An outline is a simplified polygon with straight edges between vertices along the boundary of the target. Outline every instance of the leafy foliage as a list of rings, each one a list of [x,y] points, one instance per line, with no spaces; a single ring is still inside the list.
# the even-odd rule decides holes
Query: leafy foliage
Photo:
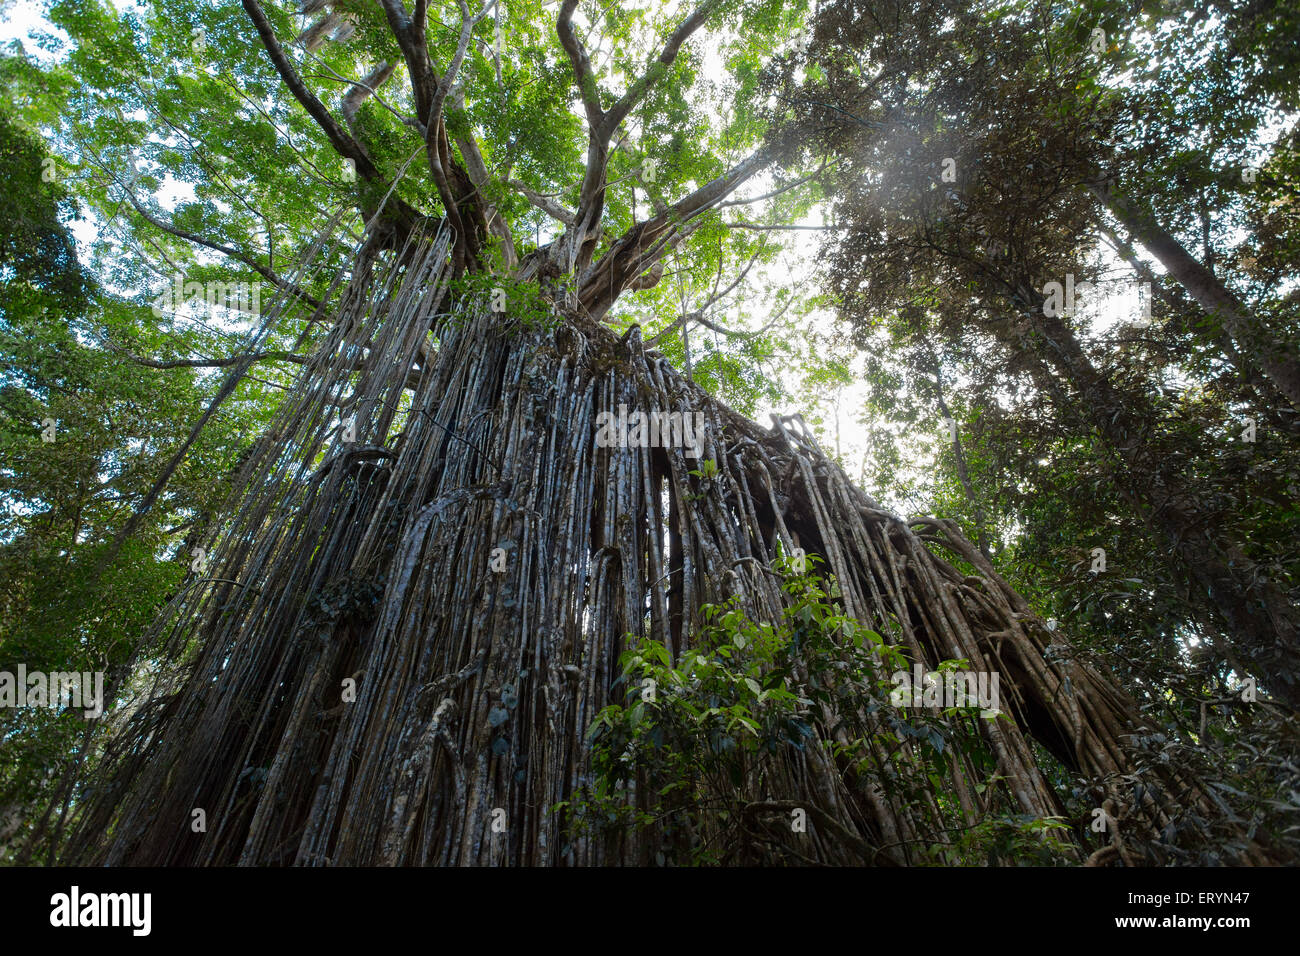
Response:
[[[703,608],[703,625],[696,640],[676,657],[659,641],[640,641],[620,659],[626,703],[607,706],[591,724],[593,783],[571,808],[579,827],[649,828],[663,839],[655,859],[661,864],[801,863],[802,818],[831,840],[848,831],[834,819],[840,810],[811,801],[805,806],[775,804],[766,798],[782,765],[776,758],[786,749],[820,748],[859,783],[888,799],[923,805],[934,797],[932,843],[913,849],[915,863],[1060,862],[1069,855],[1069,842],[1055,835],[1069,826],[1061,820],[992,812],[954,836],[945,831],[951,808],[944,783],[952,775],[954,752],[989,773],[995,766],[978,722],[998,719],[973,703],[932,710],[900,708],[895,675],[911,667],[901,650],[841,611],[834,585],[811,572],[816,557],[778,561],[789,603],[782,622],[753,622],[737,603]],[[999,790],[996,775],[975,788],[993,806]],[[860,863],[880,863],[874,848],[862,847]],[[939,674],[960,668],[965,662],[950,659],[938,665]]]

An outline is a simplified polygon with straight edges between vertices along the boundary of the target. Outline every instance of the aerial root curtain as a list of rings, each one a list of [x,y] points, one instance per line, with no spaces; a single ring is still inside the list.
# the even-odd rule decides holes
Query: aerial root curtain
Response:
[[[1127,834],[1148,838],[1190,809],[1210,812],[1198,787],[1167,767],[1136,805],[1118,780],[1133,767],[1124,740],[1139,725],[1135,706],[1097,673],[1046,647],[1055,638],[951,523],[931,520],[905,524],[852,485],[796,419],[762,429],[709,397],[630,333],[622,338],[590,321],[562,314],[554,328],[530,328],[450,283],[448,232],[433,226],[415,231],[392,261],[360,261],[331,329],[242,473],[226,522],[214,539],[212,576],[187,590],[168,614],[169,677],[113,743],[78,817],[69,857],[107,864],[483,865],[640,863],[653,858],[656,832],[574,833],[555,807],[590,775],[586,732],[598,710],[617,699],[618,655],[640,634],[665,642],[676,654],[692,641],[701,605],[736,599],[754,620],[777,620],[788,599],[771,567],[780,547],[821,555],[848,612],[925,665],[964,657],[972,670],[999,673],[1006,720],[981,722],[1009,806],[1038,817],[1060,814],[1062,803],[1037,765],[1030,734],[1070,769],[1100,780]],[[927,809],[838,766],[824,747],[785,754],[785,769],[765,800],[815,807],[799,853],[822,863],[911,863],[916,847],[940,840]],[[702,458],[718,465],[707,481],[680,448],[600,447],[597,417],[622,405],[648,412],[704,413]],[[950,785],[975,817],[990,773],[954,755]],[[979,570],[970,576],[935,554],[925,539]]]

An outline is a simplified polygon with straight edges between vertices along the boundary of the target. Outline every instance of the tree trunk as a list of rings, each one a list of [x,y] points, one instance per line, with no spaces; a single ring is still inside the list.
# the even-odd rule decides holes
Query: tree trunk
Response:
[[[1162,263],[1168,272],[1209,315],[1220,320],[1237,347],[1292,405],[1300,410],[1300,363],[1291,344],[1278,341],[1269,334],[1234,293],[1209,269],[1196,260],[1176,239],[1149,216],[1143,214],[1114,192],[1093,185],[1091,192],[1113,213],[1132,235]]]
[[[67,858],[105,864],[493,865],[643,863],[665,839],[661,832],[578,833],[555,807],[590,777],[587,730],[598,710],[615,699],[619,652],[642,636],[662,641],[677,655],[695,639],[700,606],[736,597],[753,620],[778,620],[788,600],[770,567],[780,545],[822,555],[846,611],[931,668],[946,658],[966,658],[971,670],[1001,673],[1006,720],[979,722],[996,767],[956,760],[950,781],[970,826],[981,820],[975,785],[1034,818],[1058,815],[1063,804],[1030,750],[1031,735],[1066,766],[1094,780],[1130,839],[1154,837],[1189,810],[1212,818],[1213,807],[1186,773],[1171,765],[1144,769],[1145,793],[1120,792],[1121,775],[1139,772],[1126,741],[1144,726],[1134,703],[1070,654],[1047,653],[1052,635],[953,524],[924,519],[911,527],[858,491],[797,422],[783,418],[767,431],[731,411],[678,374],[633,331],[621,339],[588,319],[556,312],[553,328],[537,328],[448,283],[449,234],[413,232],[397,266],[361,268],[333,328],[271,427],[282,438],[252,464],[212,552],[216,565],[163,622],[182,672],[147,703],[111,749],[78,810]],[[827,863],[908,863],[919,846],[944,843],[924,801],[906,801],[812,746],[781,755],[785,772],[745,812],[755,816],[808,807],[809,833],[780,835],[801,859]],[[596,416],[621,408],[703,416],[702,459],[717,463],[711,478],[680,447],[600,447]],[[439,347],[411,392],[404,387],[431,330]],[[926,547],[929,542],[977,570],[965,574]],[[833,738],[834,713],[815,728],[820,741]]]
[[[999,320],[993,327],[998,338],[1011,349],[1028,356],[1041,375],[1051,376],[1050,368],[1074,391],[1074,401],[1057,397],[1063,412],[1084,417],[1115,452],[1126,473],[1115,483],[1121,494],[1148,515],[1148,520],[1166,536],[1187,577],[1195,584],[1206,604],[1222,617],[1236,652],[1273,696],[1300,710],[1300,635],[1294,609],[1286,594],[1248,557],[1229,529],[1222,527],[1198,507],[1194,494],[1167,468],[1147,431],[1157,416],[1140,396],[1118,393],[1107,378],[1091,362],[1066,322],[1058,316],[1048,316],[1031,303],[1025,318]]]

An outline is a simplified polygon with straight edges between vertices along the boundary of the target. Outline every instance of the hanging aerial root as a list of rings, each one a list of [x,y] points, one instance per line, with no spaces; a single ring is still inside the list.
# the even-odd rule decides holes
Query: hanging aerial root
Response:
[[[703,605],[735,602],[754,621],[778,621],[789,601],[772,563],[797,547],[823,559],[846,613],[878,632],[927,670],[950,658],[1000,676],[1006,719],[981,721],[994,769],[952,753],[948,780],[963,826],[974,826],[996,808],[1037,820],[1065,813],[1030,743],[1035,740],[1068,770],[1103,782],[1129,852],[1190,811],[1213,812],[1199,788],[1173,768],[1147,769],[1145,799],[1125,802],[1120,784],[1136,771],[1126,737],[1142,727],[1133,702],[1070,653],[951,524],[926,519],[909,526],[852,485],[796,418],[764,430],[703,393],[631,333],[621,338],[600,325],[557,313],[551,330],[491,311],[489,300],[450,282],[446,229],[415,233],[389,263],[367,262],[348,285],[340,313],[270,428],[275,436],[246,467],[212,551],[214,582],[190,589],[159,627],[170,630],[169,703],[146,709],[114,746],[79,813],[69,858],[116,864],[585,865],[645,862],[660,834],[580,832],[556,807],[592,781],[587,730],[600,709],[618,699],[619,656],[629,640],[654,639],[679,655],[698,638]],[[948,845],[936,796],[910,801],[817,746],[785,754],[769,791],[746,810],[746,832],[802,862],[898,864],[917,861],[923,848]],[[675,416],[677,442],[598,441],[611,416],[634,412]],[[792,806],[812,808],[812,833],[797,847],[771,816]],[[1078,827],[1071,852],[1080,863],[1093,851]],[[822,714],[818,734],[834,740],[835,714]],[[884,767],[890,755],[881,739],[865,742]],[[967,571],[937,556],[945,548]]]

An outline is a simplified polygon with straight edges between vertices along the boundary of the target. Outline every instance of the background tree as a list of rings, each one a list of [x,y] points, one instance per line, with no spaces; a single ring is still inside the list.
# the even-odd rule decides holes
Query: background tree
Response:
[[[982,375],[971,367],[992,358],[1053,402],[1056,416],[1072,433],[1097,440],[1116,489],[1167,540],[1163,549],[1177,577],[1187,582],[1196,615],[1218,640],[1225,659],[1256,674],[1279,698],[1295,703],[1297,649],[1290,547],[1270,551],[1274,531],[1265,524],[1258,536],[1242,529],[1258,498],[1283,504],[1294,471],[1288,433],[1269,433],[1280,454],[1270,463],[1223,452],[1240,405],[1219,408],[1212,444],[1201,427],[1187,429],[1187,411],[1203,416],[1204,398],[1171,388],[1168,376],[1184,372],[1175,340],[1177,320],[1152,330],[1139,321],[1092,344],[1068,288],[1107,285],[1106,262],[1097,256],[1114,198],[1094,186],[1098,168],[1144,161],[1122,146],[1124,90],[1111,88],[1099,74],[1112,48],[1097,40],[1136,25],[1082,14],[1057,26],[1048,5],[1029,5],[1022,20],[972,13],[965,4],[865,5],[891,13],[872,17],[850,4],[832,8],[811,52],[825,72],[796,97],[831,136],[843,136],[857,163],[841,166],[846,197],[840,211],[854,227],[837,245],[834,283],[864,338],[884,314],[926,353],[925,338],[936,332],[960,350],[976,346],[959,374]],[[1203,484],[1201,476],[1229,464],[1236,485],[1244,462],[1256,464],[1238,508]],[[876,45],[907,62],[880,71],[909,78],[897,88],[860,63]],[[1177,286],[1155,312],[1197,311]],[[907,45],[906,37],[946,14],[949,30]],[[1135,258],[1129,283],[1152,280],[1151,269]],[[1180,143],[1177,132],[1165,131],[1164,149]],[[1163,87],[1160,95],[1176,101],[1179,91]],[[1132,254],[1131,237],[1116,239]],[[981,406],[1000,403],[986,392]],[[1053,280],[1062,302],[1049,297]],[[1148,138],[1138,153],[1155,149]]]
[[[1007,543],[1000,561],[1017,584],[1074,629],[1176,726],[1206,734],[1205,702],[1220,703],[1247,672],[1292,708],[1295,702],[1295,440],[1280,367],[1296,336],[1280,267],[1271,286],[1232,266],[1260,241],[1240,230],[1261,203],[1240,157],[1262,139],[1281,163],[1289,156],[1284,116],[1295,92],[1259,67],[1278,55],[1267,39],[1295,15],[1287,4],[1217,14],[1200,28],[1180,5],[1083,8],[1065,16],[1052,4],[848,3],[825,6],[806,54],[773,86],[789,123],[842,152],[835,220],[844,229],[827,245],[829,278],[862,346],[875,355],[869,378],[877,407],[891,418],[940,434],[939,379],[959,382],[964,463],[954,459],[930,485],[928,505],[962,516],[975,535],[987,502]],[[1169,243],[1202,251],[1242,309],[1238,326],[1168,259]],[[1049,282],[1095,288],[1076,303],[1049,300]],[[1099,299],[1127,292],[1125,312],[1098,323]],[[1285,216],[1272,179],[1266,189],[1276,230]],[[1186,187],[1192,169],[1205,185],[1200,199]],[[1293,784],[1284,770],[1274,778],[1284,791]],[[1263,445],[1254,424],[1269,422]]]

